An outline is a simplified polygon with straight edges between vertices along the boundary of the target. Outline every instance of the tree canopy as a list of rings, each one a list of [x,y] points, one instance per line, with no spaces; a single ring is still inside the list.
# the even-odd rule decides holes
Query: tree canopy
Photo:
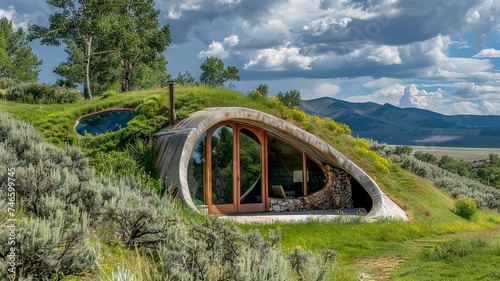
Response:
[[[285,106],[290,107],[298,106],[300,103],[301,98],[300,96],[300,92],[297,90],[291,90],[284,93],[280,91],[276,96]]]
[[[0,77],[10,78],[16,82],[35,82],[38,80],[39,66],[43,62],[36,57],[28,43],[24,30],[20,28],[16,31],[13,30],[12,22],[6,18],[0,18]]]
[[[169,77],[166,73],[166,66],[167,62],[163,54],[166,48],[171,42],[169,26],[161,26],[158,20],[160,11],[154,8],[154,0],[122,0],[121,7],[118,13],[119,17],[110,24],[111,28],[108,39],[111,49],[119,49],[118,54],[121,72],[120,76],[121,91],[127,91],[132,88],[138,88],[151,87],[157,84],[166,84]],[[105,45],[102,51],[110,48]]]
[[[191,86],[196,84],[195,78],[192,75],[189,71],[185,71],[184,75],[179,72],[177,77],[174,79],[175,83],[176,83],[183,86]]]
[[[207,57],[200,67],[203,72],[200,77],[201,82],[213,87],[219,87],[223,86],[225,82],[230,81],[239,81],[238,69],[234,66],[229,66],[225,69],[223,61],[219,58],[213,57]]]
[[[30,39],[40,39],[41,44],[54,45],[66,44],[67,61],[60,64],[54,71],[66,79],[61,84],[83,83],[85,99],[91,99],[93,90],[101,92],[114,87],[120,87],[122,91],[126,91],[135,86],[140,87],[150,87],[158,83],[165,82],[168,78],[166,71],[166,61],[162,53],[171,42],[169,26],[160,26],[158,20],[159,10],[155,9],[153,0],[110,0],[102,1],[80,0],[48,0],[49,4],[61,10],[49,16],[49,27],[34,25],[29,25]]]

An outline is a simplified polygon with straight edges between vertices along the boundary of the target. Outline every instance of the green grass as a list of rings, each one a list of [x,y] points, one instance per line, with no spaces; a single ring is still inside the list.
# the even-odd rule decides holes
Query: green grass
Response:
[[[83,115],[108,108],[117,107],[134,107],[141,103],[146,97],[157,94],[168,95],[168,89],[156,89],[154,90],[134,91],[111,96],[102,99],[98,97],[91,100],[80,100],[75,103],[67,104],[53,104],[49,105],[39,104],[25,104],[8,101],[4,99],[0,99],[0,111],[7,112],[13,117],[33,125],[44,137],[49,142],[60,145],[65,142],[74,144],[77,140],[77,135],[74,131],[74,126],[78,118]],[[256,103],[249,99],[244,95],[231,90],[205,87],[179,87],[175,89],[176,105],[176,110],[179,118],[185,118],[191,113],[207,107],[222,106],[244,106],[266,111],[274,112],[266,108],[265,103]]]
[[[126,93],[118,96],[114,96],[104,99],[80,100],[75,103],[67,104],[40,105],[36,104],[24,104],[12,102],[4,100],[0,100],[0,111],[7,112],[13,117],[33,125],[44,137],[48,142],[59,145],[65,142],[74,143],[77,141],[77,135],[74,131],[74,125],[79,117],[86,114],[112,107],[124,107],[135,106],[141,102],[144,98],[159,91],[141,91]]]
[[[461,261],[474,257],[476,263],[482,263],[484,267],[495,267],[491,256],[500,251],[500,245],[495,239],[499,238],[498,231],[500,224],[498,214],[493,212],[484,212],[472,222],[456,218],[449,210],[450,215],[440,218],[407,222],[389,221],[381,221],[373,223],[358,222],[342,222],[334,221],[328,222],[311,220],[303,223],[281,223],[262,225],[240,225],[244,230],[257,229],[263,233],[279,229],[282,235],[282,239],[278,244],[285,251],[290,252],[296,247],[315,253],[320,253],[325,249],[334,249],[339,253],[337,267],[332,267],[329,273],[331,278],[336,278],[338,274],[348,276],[337,280],[356,280],[353,278],[361,273],[359,264],[365,264],[364,273],[373,276],[382,266],[393,267],[392,261],[401,261],[397,268],[398,274],[410,276],[413,269],[418,268],[412,278],[418,279],[419,274],[427,274],[431,276],[436,267],[448,265],[449,261],[444,258],[428,262],[432,266],[421,268],[422,262],[422,251],[440,242],[460,238],[467,239],[471,237],[484,237],[496,230],[496,235],[484,239],[491,240],[488,244],[489,253],[483,257],[480,250],[475,251],[469,256],[455,259]],[[454,268],[456,275],[467,275],[476,269],[469,267]],[[446,276],[439,275],[433,275],[434,280],[447,280]],[[465,280],[479,280],[477,279],[461,279]],[[387,263],[380,265],[380,261]],[[337,272],[341,269],[341,273]]]
[[[405,209],[410,218],[411,222],[382,221],[371,223],[358,222],[329,222],[309,221],[301,223],[279,223],[268,225],[240,225],[243,230],[257,229],[265,235],[270,230],[280,229],[283,239],[277,244],[288,253],[297,247],[318,254],[326,248],[338,251],[338,261],[330,267],[327,280],[356,280],[360,274],[386,279],[401,280],[493,280],[500,278],[497,266],[500,261],[500,215],[495,211],[481,210],[469,221],[453,214],[454,200],[429,182],[408,172],[389,162],[387,171],[381,171],[374,163],[375,159],[354,148],[360,142],[348,135],[330,131],[316,119],[288,116],[277,108],[269,108],[264,100],[256,100],[234,91],[204,87],[176,87],[176,110],[179,117],[184,118],[193,112],[207,107],[226,106],[240,106],[260,110],[286,119],[323,139],[354,162],[374,179],[381,189]],[[32,124],[49,142],[58,145],[68,142],[78,145],[79,141],[72,127],[81,115],[111,107],[136,106],[149,96],[156,94],[168,94],[166,89],[132,92],[110,96],[106,98],[61,105],[27,105],[0,100],[0,111],[7,112],[16,118]],[[102,246],[103,258],[99,261],[101,279],[110,280],[110,272],[124,260],[127,267],[139,275],[144,274],[150,266],[135,253],[108,246]],[[486,246],[471,246],[466,255],[449,257],[443,255],[431,260],[425,253],[444,243],[458,243],[477,238],[481,239]],[[188,210],[182,210],[185,218],[200,218]]]

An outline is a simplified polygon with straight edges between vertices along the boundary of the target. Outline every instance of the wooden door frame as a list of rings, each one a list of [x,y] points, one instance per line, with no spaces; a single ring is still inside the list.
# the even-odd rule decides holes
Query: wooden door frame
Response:
[[[267,188],[268,177],[267,172],[267,133],[263,130],[253,126],[244,123],[234,122],[222,122],[213,126],[207,130],[205,157],[206,161],[205,172],[206,174],[204,187],[205,201],[208,206],[209,214],[237,213],[242,212],[265,212],[268,203]],[[233,156],[233,204],[212,204],[212,137],[214,132],[221,126],[229,126],[233,131]],[[240,175],[240,146],[239,133],[241,129],[246,129],[252,132],[259,139],[261,148],[261,187],[262,203],[240,204],[241,188],[239,179]]]
[[[237,150],[235,154],[237,166],[235,171],[237,172],[236,193],[237,200],[237,213],[252,212],[265,212],[266,197],[265,199],[266,184],[267,174],[265,167],[267,167],[265,161],[265,154],[267,150],[265,144],[265,137],[266,135],[264,131],[255,127],[250,126],[246,124],[236,123],[236,131],[238,136],[237,141]],[[240,143],[239,134],[242,129],[250,130],[254,135],[258,138],[261,149],[260,150],[261,154],[260,158],[261,162],[261,184],[260,188],[261,192],[261,203],[253,203],[241,204],[241,181],[238,179],[241,178],[240,155]]]
[[[234,168],[235,164],[234,160],[235,146],[235,127],[234,123],[228,122],[223,122],[215,125],[207,130],[206,151],[205,150],[207,160],[205,170],[207,174],[205,185],[204,192],[206,196],[209,214],[213,214],[236,213],[236,202],[234,186],[235,186],[235,181]],[[213,133],[222,126],[229,126],[233,131],[232,137],[233,141],[233,184],[233,203],[229,204],[212,204],[212,141]]]

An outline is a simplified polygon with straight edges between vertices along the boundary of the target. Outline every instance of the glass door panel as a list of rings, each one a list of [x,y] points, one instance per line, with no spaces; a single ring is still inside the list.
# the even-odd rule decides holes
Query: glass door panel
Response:
[[[240,204],[262,203],[263,200],[262,195],[262,164],[261,153],[262,155],[261,145],[258,137],[254,133],[247,129],[241,129],[239,132],[239,153],[240,169],[239,173],[240,187]]]

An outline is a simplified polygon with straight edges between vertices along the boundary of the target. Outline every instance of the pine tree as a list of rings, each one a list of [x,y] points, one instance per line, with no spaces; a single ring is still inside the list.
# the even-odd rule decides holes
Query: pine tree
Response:
[[[17,82],[36,82],[38,79],[39,67],[43,62],[36,57],[29,45],[24,31],[21,27],[17,31],[13,31],[12,22],[6,18],[0,18],[0,78],[9,78]]]

